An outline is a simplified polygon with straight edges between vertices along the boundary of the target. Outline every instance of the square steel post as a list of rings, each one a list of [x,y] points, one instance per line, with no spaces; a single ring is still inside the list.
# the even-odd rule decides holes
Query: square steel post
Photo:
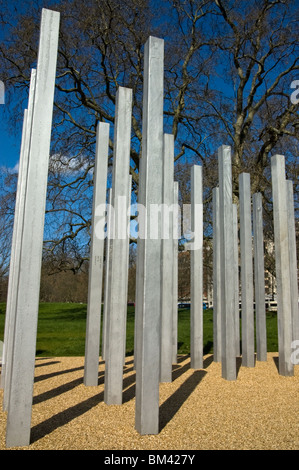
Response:
[[[126,283],[127,289],[126,296],[126,300],[128,300],[128,288],[129,270],[129,266],[130,244],[130,240],[131,232],[130,228],[131,212],[131,204],[132,182],[132,176],[130,173],[129,177],[128,198],[128,202],[127,223],[127,231],[128,229],[127,236],[128,234],[127,241],[127,260],[126,277],[127,275]],[[127,315],[127,307],[125,310],[125,322],[124,343],[124,363],[125,365],[126,349],[126,337]]]
[[[42,14],[36,78],[36,83],[31,132],[28,175],[24,212],[24,223],[23,227],[16,315],[11,383],[6,432],[6,443],[8,447],[30,445],[30,434],[36,343],[37,322],[38,316],[43,239],[50,144],[58,44],[59,22],[60,16],[58,12],[43,9]]]
[[[288,200],[287,204],[288,210],[289,243],[289,250],[290,272],[291,294],[292,325],[293,330],[293,334],[292,339],[298,341],[299,339],[299,324],[298,293],[298,278],[297,267],[296,232],[295,228],[294,205],[293,182],[289,180],[286,181],[287,187],[287,196]]]
[[[234,296],[234,276],[233,261],[234,257],[233,240],[233,216],[232,191],[231,147],[223,145],[218,149],[219,173],[219,189],[220,211],[220,250],[221,272],[221,314],[222,330],[221,334],[222,350],[222,377],[227,380],[236,380],[236,359],[235,336],[235,319]]]
[[[219,188],[213,188],[213,360],[216,362],[221,362],[222,351],[221,346],[221,270],[220,247],[220,227]]]
[[[291,349],[292,337],[291,290],[290,279],[289,240],[288,210],[287,205],[287,196],[285,174],[285,159],[283,155],[274,155],[271,159],[272,189],[273,201],[274,234],[275,246],[276,279],[277,281],[277,306],[278,328],[279,369],[279,374],[285,376],[294,376],[294,365],[291,360],[292,348]]]
[[[26,134],[28,109],[24,110],[22,133],[17,186],[13,228],[9,269],[8,286],[6,308],[3,346],[1,370],[0,387],[5,388],[5,379],[6,371],[11,367],[6,368],[9,355],[7,351],[9,342],[10,342],[12,348],[12,341],[9,341],[9,337],[13,338],[12,330],[14,329],[15,312],[15,308],[13,308],[13,302],[14,304],[17,290],[15,287],[17,284],[19,261],[17,252],[20,244],[18,242],[22,232],[21,225],[23,209],[23,198],[21,198],[21,192],[24,192],[26,187],[27,173],[24,168],[25,164],[25,157],[24,146]],[[5,399],[3,401],[3,409],[6,410]]]
[[[108,320],[107,320],[109,313],[109,305],[108,303],[109,299],[108,295],[110,278],[109,273],[110,260],[112,248],[111,244],[112,228],[112,206],[111,208],[112,200],[112,189],[110,188],[108,192],[107,218],[106,246],[105,249],[105,270],[104,293],[103,318],[102,339],[102,359],[105,360],[106,343],[107,333]]]
[[[236,356],[239,357],[240,355],[240,326],[239,303],[239,254],[238,231],[238,216],[237,205],[233,203],[233,237],[234,237],[233,241],[234,247],[234,296],[235,318],[235,329],[236,351]]]
[[[173,352],[172,363],[177,364],[178,343],[178,239],[179,235],[178,233],[179,225],[178,203],[179,183],[174,181],[174,207],[178,208],[174,217],[173,248],[174,253],[173,256],[173,296],[172,300],[173,306]]]
[[[18,282],[20,266],[20,255],[24,215],[24,207],[27,184],[27,180],[29,156],[29,148],[31,132],[34,96],[35,90],[36,70],[32,68],[31,75],[28,102],[28,110],[25,110],[24,115],[20,156],[18,180],[12,241],[7,302],[5,321],[4,356],[2,363],[1,385],[4,389],[3,404],[3,409],[7,411],[10,392],[13,346],[16,316],[16,307],[18,287]]]
[[[173,135],[168,134],[164,134],[163,169],[163,192],[162,215],[162,226],[165,231],[162,235],[162,239],[161,288],[161,355],[160,378],[160,382],[172,382],[172,364],[173,330],[173,264],[174,260],[173,239],[173,212],[172,214],[174,195],[174,140]]]
[[[149,238],[151,204],[162,204],[162,178],[163,170],[162,166],[163,152],[163,102],[164,60],[164,41],[158,38],[150,37],[145,45],[144,62],[143,130],[142,153],[139,186],[139,202],[146,207],[146,219],[143,229],[147,230],[145,238],[138,238],[137,292],[138,306],[136,313],[137,317],[136,340],[137,353],[136,370],[136,403],[135,426],[137,431],[141,434],[157,434],[159,430],[159,394],[160,360],[161,284],[161,235],[156,239]]]
[[[105,379],[104,400],[106,404],[122,404],[123,369],[124,357],[125,325],[127,302],[127,267],[128,245],[127,216],[129,203],[128,198],[130,180],[129,179],[130,152],[131,136],[132,102],[132,89],[119,87],[116,100],[116,116],[114,140],[113,176],[112,187],[112,205],[114,209],[114,237],[110,242],[112,246],[112,255],[110,259],[110,279],[108,296],[109,314],[107,320],[107,332],[105,358],[106,363],[105,372]]]
[[[199,369],[203,368],[203,200],[202,177],[202,166],[194,165],[191,170],[191,230],[194,235],[194,239],[190,255],[191,255],[191,317],[190,346],[191,368],[195,369]]]
[[[96,210],[99,205],[104,206],[106,202],[107,172],[108,165],[109,131],[110,127],[108,123],[99,122],[97,128],[97,137],[95,161],[94,174],[94,191],[93,196],[91,245],[89,267],[88,297],[86,331],[85,357],[84,372],[84,384],[87,386],[94,386],[98,385],[99,354],[100,344],[101,320],[102,290],[104,244],[105,238],[104,225],[103,223],[101,234],[96,228]]]
[[[241,173],[239,177],[240,209],[240,241],[241,263],[241,298],[242,312],[241,316],[242,320],[242,365],[249,367],[254,367],[255,363],[254,348],[254,322],[253,299],[253,268],[252,257],[253,253],[252,248],[252,234],[251,209],[250,175],[247,173]]]
[[[256,322],[256,338],[257,360],[260,361],[267,361],[267,345],[266,322],[265,299],[265,284],[264,261],[264,248],[263,225],[263,218],[262,197],[261,193],[255,193],[252,198],[253,202],[253,225],[254,247],[254,281]]]

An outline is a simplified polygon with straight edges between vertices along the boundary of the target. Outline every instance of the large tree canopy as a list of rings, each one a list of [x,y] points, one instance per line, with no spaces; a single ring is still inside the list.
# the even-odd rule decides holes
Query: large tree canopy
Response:
[[[5,83],[8,95],[8,118],[11,126],[22,126],[18,122],[26,105],[31,68],[36,65],[41,5],[61,12],[61,20],[48,193],[46,236],[47,257],[65,259],[64,268],[70,265],[72,269],[81,266],[83,260],[88,257],[93,163],[97,121],[102,120],[111,123],[111,150],[113,146],[113,128],[116,89],[119,85],[133,88],[133,103],[131,165],[134,192],[138,192],[138,172],[142,140],[143,47],[150,34],[165,39],[165,132],[172,132],[175,137],[175,160],[179,166],[179,173],[191,162],[203,164],[206,201],[211,198],[211,188],[217,184],[217,148],[222,144],[232,145],[234,196],[238,198],[238,174],[243,171],[250,171],[252,178],[252,190],[263,192],[266,211],[271,211],[270,182],[270,156],[276,152],[286,155],[288,176],[295,181],[299,180],[297,163],[299,128],[298,104],[291,99],[291,83],[299,77],[299,50],[296,1],[289,0],[158,0],[73,0],[66,2],[27,1],[19,10],[13,3],[1,2],[2,41],[0,47],[0,74]]]

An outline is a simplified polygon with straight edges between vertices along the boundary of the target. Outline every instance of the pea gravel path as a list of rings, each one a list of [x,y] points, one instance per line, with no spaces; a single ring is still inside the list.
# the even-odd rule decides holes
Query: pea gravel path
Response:
[[[229,382],[221,378],[221,365],[213,362],[213,357],[209,355],[205,356],[204,369],[197,371],[190,369],[190,357],[180,355],[178,364],[173,367],[173,383],[160,384],[160,434],[152,436],[141,436],[134,430],[135,412],[135,372],[133,368],[133,357],[127,357],[124,369],[124,382],[123,405],[106,405],[103,401],[104,379],[104,363],[100,359],[98,387],[85,387],[83,383],[84,357],[65,357],[37,358],[32,418],[31,445],[19,449],[40,450],[98,450],[102,449],[117,450],[129,450],[136,449],[159,450],[242,449],[299,449],[299,366],[295,367],[295,377],[281,377],[277,370],[278,353],[269,353],[267,362],[257,362],[255,368],[239,367],[237,382]],[[0,450],[5,450],[6,413],[2,411],[2,401],[3,393],[1,389],[0,434]]]

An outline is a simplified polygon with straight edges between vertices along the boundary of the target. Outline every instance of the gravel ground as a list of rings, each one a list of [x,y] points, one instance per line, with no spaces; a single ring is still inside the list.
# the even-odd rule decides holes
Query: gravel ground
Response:
[[[141,436],[135,431],[135,372],[133,368],[133,357],[127,357],[124,372],[123,405],[107,405],[103,402],[104,388],[104,362],[99,363],[99,387],[87,387],[83,386],[84,357],[63,357],[37,358],[32,417],[31,445],[18,449],[39,450],[98,450],[102,449],[117,450],[167,450],[276,449],[299,450],[299,366],[295,367],[295,377],[283,377],[278,374],[277,367],[278,353],[268,353],[268,362],[257,362],[254,368],[239,367],[237,381],[229,382],[221,378],[221,365],[213,362],[213,358],[210,354],[205,357],[203,370],[190,370],[190,357],[180,355],[177,365],[173,366],[173,383],[160,384],[160,431],[159,435]],[[2,411],[2,401],[3,393],[1,389],[0,434],[0,450],[5,450],[6,413]]]

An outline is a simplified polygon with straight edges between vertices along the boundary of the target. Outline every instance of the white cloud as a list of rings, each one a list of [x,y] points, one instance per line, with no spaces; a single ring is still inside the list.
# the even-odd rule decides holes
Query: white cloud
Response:
[[[5,165],[1,165],[0,167],[0,171],[6,173],[18,173],[19,169],[19,162],[17,162],[14,167],[9,167]]]
[[[18,161],[12,169],[12,172],[15,173],[15,172],[18,173],[19,171],[19,163]]]
[[[69,157],[65,155],[59,154],[54,154],[50,156],[49,163],[49,168],[52,172],[61,174],[71,176],[81,173],[85,171],[89,168],[90,162],[86,157],[82,156]],[[19,173],[19,161],[12,167],[5,165],[0,165],[0,171],[4,173]]]
[[[50,156],[49,166],[50,170],[57,173],[68,175],[73,175],[77,173],[83,172],[87,169],[89,165],[89,161],[86,157],[82,156],[69,157],[61,154],[54,154]]]

